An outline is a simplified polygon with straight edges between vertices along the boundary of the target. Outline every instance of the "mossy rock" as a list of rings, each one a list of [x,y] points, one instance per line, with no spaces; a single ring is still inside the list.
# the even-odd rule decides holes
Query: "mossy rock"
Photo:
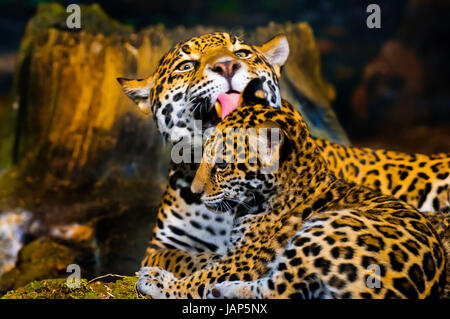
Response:
[[[23,287],[16,290],[10,291],[1,298],[4,299],[137,299],[144,298],[137,294],[135,287],[137,277],[121,277],[121,279],[114,282],[104,283],[99,281],[89,282],[85,279],[82,279],[79,288],[70,288],[67,286],[66,279],[51,279],[39,281],[35,281]]]
[[[2,275],[0,278],[0,295],[12,289],[16,289],[24,286],[32,281],[41,280],[48,278],[57,278],[66,277],[69,275],[66,270],[68,265],[73,264],[78,264],[83,259],[80,250],[70,247],[46,237],[43,237],[31,242],[23,247],[19,253],[18,259],[16,267]]]

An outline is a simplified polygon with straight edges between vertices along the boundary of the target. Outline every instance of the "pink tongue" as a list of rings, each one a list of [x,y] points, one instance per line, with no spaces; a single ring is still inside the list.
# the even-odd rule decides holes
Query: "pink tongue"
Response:
[[[240,94],[236,93],[231,93],[229,94],[223,93],[218,96],[218,101],[220,102],[222,109],[221,119],[223,120],[226,116],[238,107],[239,100]]]

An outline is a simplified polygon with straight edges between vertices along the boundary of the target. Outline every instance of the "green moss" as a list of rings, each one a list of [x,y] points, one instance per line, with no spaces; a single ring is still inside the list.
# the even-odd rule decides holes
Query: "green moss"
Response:
[[[39,281],[35,281],[23,287],[16,290],[10,291],[3,296],[2,299],[137,299],[142,298],[137,295],[135,288],[135,284],[137,280],[137,277],[121,277],[121,279],[114,282],[104,283],[99,281],[89,282],[85,279],[82,279],[79,288],[69,288],[66,283],[66,279],[51,279]]]

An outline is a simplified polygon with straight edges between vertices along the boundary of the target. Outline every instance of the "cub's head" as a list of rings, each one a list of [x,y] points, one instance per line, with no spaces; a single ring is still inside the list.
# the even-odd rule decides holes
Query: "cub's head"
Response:
[[[280,109],[270,106],[270,92],[266,92],[263,88],[263,82],[257,78],[252,80],[242,94],[239,108],[218,124],[205,144],[202,160],[191,187],[193,193],[202,193],[202,201],[208,206],[223,211],[228,210],[237,205],[262,201],[266,202],[282,188],[291,177],[287,175],[297,155],[306,148],[305,144],[310,137],[306,124],[295,109],[285,108]]]
[[[289,48],[286,36],[278,36],[261,46],[254,46],[245,43],[237,37],[224,33],[215,33],[193,38],[185,42],[177,44],[163,57],[155,73],[147,78],[136,80],[118,78],[123,90],[139,107],[145,113],[152,114],[161,133],[173,142],[179,141],[182,137],[191,137],[194,129],[203,129],[215,126],[238,106],[239,95],[251,79],[258,77],[262,79],[264,89],[268,94],[267,98],[271,105],[277,107],[281,107],[281,98],[278,79],[280,75],[280,69],[288,58]]]

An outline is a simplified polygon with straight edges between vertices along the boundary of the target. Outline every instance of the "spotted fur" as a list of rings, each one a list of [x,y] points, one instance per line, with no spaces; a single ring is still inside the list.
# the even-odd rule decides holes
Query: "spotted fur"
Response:
[[[392,195],[414,206],[423,212],[449,211],[450,205],[450,153],[444,153],[431,155],[417,154],[407,154],[399,152],[390,151],[339,145],[328,141],[317,139],[316,141],[321,153],[326,159],[328,165],[338,177],[378,190],[385,194]]]

